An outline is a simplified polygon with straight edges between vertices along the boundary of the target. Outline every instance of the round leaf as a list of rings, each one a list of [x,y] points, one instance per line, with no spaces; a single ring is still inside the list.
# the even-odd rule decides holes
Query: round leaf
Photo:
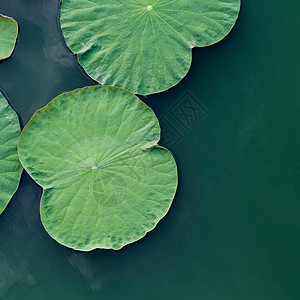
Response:
[[[9,202],[11,198],[17,189],[19,184],[20,177],[22,172],[22,167],[19,161],[17,153],[17,142],[20,134],[20,130],[19,121],[17,115],[14,111],[9,105],[3,95],[0,92],[0,214],[2,213]]]
[[[6,59],[6,58],[10,57],[14,49],[18,33],[18,25],[16,21],[14,19],[0,14],[0,60]]]
[[[88,251],[97,248],[118,249],[141,238],[149,231],[153,229],[161,218],[169,211],[177,186],[177,171],[176,164],[171,154],[165,149],[157,145],[160,137],[159,123],[152,110],[130,92],[117,88],[105,86],[95,86],[76,90],[59,96],[52,101],[44,108],[36,112],[22,133],[19,142],[19,156],[24,167],[34,180],[44,188],[41,204],[41,218],[47,232],[59,243],[78,250]]]
[[[192,47],[202,47],[211,45],[223,39],[231,30],[238,16],[240,5],[240,0],[183,0],[179,1],[167,0],[63,0],[61,11],[61,27],[68,47],[77,54],[78,60],[89,76],[100,83],[122,87],[137,94],[151,94],[166,90],[178,83],[187,73],[191,65]]]

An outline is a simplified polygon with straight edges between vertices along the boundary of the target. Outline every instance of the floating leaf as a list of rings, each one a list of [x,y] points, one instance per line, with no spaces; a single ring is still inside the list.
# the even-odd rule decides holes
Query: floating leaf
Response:
[[[17,189],[19,184],[20,177],[22,172],[22,167],[19,161],[17,153],[17,143],[21,130],[20,131],[19,121],[17,115],[9,105],[4,97],[0,91],[0,214],[1,214],[9,202],[11,198]]]
[[[47,232],[59,243],[78,250],[88,251],[97,248],[118,249],[141,238],[156,226],[159,220],[169,211],[177,186],[177,171],[176,164],[171,154],[165,149],[157,145],[160,137],[160,129],[158,121],[153,112],[132,93],[118,88],[103,86],[95,86],[76,90],[59,96],[52,101],[44,108],[36,112],[22,133],[19,142],[19,157],[24,167],[34,180],[44,188],[41,204],[41,218]]]
[[[71,51],[77,54],[78,60],[89,76],[100,83],[122,87],[137,94],[151,94],[166,90],[178,83],[187,73],[191,64],[193,47],[202,47],[211,45],[221,40],[229,33],[236,21],[240,7],[240,0],[116,0],[63,0],[61,11],[61,27],[67,44]]]
[[[6,58],[10,57],[14,49],[18,33],[18,25],[16,21],[14,19],[0,14],[0,60],[6,59]]]

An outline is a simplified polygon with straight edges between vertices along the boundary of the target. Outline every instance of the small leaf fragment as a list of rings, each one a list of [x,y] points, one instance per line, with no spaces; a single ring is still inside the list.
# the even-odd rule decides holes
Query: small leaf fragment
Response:
[[[1,14],[0,15],[0,60],[2,60],[6,59],[10,57],[15,47],[16,40],[18,35],[18,25],[16,21],[13,18],[5,16]]]
[[[18,187],[22,170],[23,170],[18,158],[17,149],[17,144],[20,133],[21,132],[18,117],[14,110],[11,108],[0,91],[0,214],[2,213],[8,204],[11,198],[16,191]]]

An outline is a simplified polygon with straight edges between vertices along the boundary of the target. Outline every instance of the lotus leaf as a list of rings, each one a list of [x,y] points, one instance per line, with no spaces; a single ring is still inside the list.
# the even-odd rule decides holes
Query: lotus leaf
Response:
[[[118,249],[141,238],[156,226],[160,219],[169,211],[177,186],[177,171],[176,164],[171,154],[165,149],[157,145],[160,137],[159,123],[152,110],[148,107],[133,94],[120,88],[104,86],[95,86],[80,89],[60,95],[43,108],[35,113],[22,132],[19,142],[19,152],[20,160],[27,172],[44,189],[41,202],[41,218],[46,231],[59,243],[78,250],[87,251],[97,248]]]
[[[18,117],[14,111],[9,105],[4,97],[0,91],[0,214],[2,213],[9,202],[11,198],[17,189],[19,184],[20,177],[22,172],[22,167],[19,161],[17,153],[17,142],[21,131],[20,129]]]
[[[18,25],[16,21],[14,19],[0,14],[0,60],[2,60],[10,57],[14,49],[18,33]]]
[[[71,51],[77,54],[78,60],[89,76],[100,83],[124,88],[134,93],[143,95],[157,93],[168,89],[178,83],[187,73],[190,67],[192,59],[192,48],[209,46],[221,40],[229,33],[236,21],[240,7],[240,0],[98,0],[63,0],[61,11],[61,27],[67,44]]]

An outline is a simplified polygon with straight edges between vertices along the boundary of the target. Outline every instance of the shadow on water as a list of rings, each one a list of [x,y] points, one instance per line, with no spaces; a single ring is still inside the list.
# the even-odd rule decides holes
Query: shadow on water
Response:
[[[78,87],[94,84],[94,81],[84,74],[81,68],[76,62],[76,58],[68,49],[65,45],[59,30],[58,16],[59,6],[59,1],[39,1],[38,5],[35,1],[28,1],[21,3],[23,1],[11,1],[0,5],[3,11],[7,6],[7,14],[12,14],[19,24],[20,29],[19,33],[18,42],[15,49],[14,54],[11,58],[0,65],[0,86],[5,92],[8,97],[19,114],[23,125],[27,123],[33,113],[39,108],[46,105],[49,101],[62,92],[71,90]]]

